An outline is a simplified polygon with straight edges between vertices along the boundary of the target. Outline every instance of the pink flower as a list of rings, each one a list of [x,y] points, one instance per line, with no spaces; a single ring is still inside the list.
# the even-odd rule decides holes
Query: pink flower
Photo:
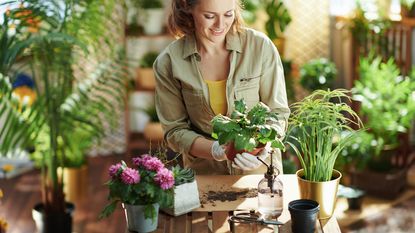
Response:
[[[158,158],[150,156],[151,155],[144,155],[141,159],[140,161],[135,161],[141,164],[145,169],[153,171],[157,171],[156,172],[164,168],[164,165]]]
[[[121,180],[126,184],[135,184],[139,183],[141,177],[140,176],[138,170],[136,170],[131,168],[127,168],[122,172],[121,176]]]
[[[160,185],[160,186],[163,190],[170,189],[174,184],[174,180],[173,173],[169,170],[166,168],[165,168],[158,170],[158,171],[154,178],[155,182]]]
[[[136,157],[132,159],[133,164],[137,166],[140,166],[142,159],[141,157]]]
[[[121,163],[118,163],[114,165],[111,165],[109,169],[109,173],[110,177],[114,177],[117,173],[118,171],[121,167]]]

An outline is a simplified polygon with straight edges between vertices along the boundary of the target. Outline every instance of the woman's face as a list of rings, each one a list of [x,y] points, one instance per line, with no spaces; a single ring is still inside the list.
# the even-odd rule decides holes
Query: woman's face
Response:
[[[223,42],[225,37],[227,33],[231,28],[235,18],[235,11],[236,5],[235,0],[199,0],[199,2],[191,11],[194,19],[195,25],[195,29],[197,37],[206,39],[212,42]]]

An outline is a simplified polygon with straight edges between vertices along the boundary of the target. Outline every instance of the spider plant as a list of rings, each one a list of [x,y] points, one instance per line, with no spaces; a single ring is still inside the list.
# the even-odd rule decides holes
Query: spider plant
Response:
[[[294,150],[304,170],[304,179],[315,182],[329,181],[332,177],[333,168],[338,155],[345,146],[352,142],[353,137],[355,137],[354,131],[351,126],[353,125],[362,126],[361,121],[358,116],[343,100],[350,100],[348,95],[349,91],[341,89],[334,90],[317,90],[299,102],[292,104],[293,111],[289,119],[288,138],[287,142]],[[345,130],[352,132],[346,137],[339,137],[340,133]],[[337,101],[338,103],[332,102]]]
[[[0,131],[0,154],[4,154],[18,146],[22,148],[32,144],[41,155],[42,199],[47,224],[52,223],[47,220],[49,216],[63,215],[65,211],[62,176],[58,176],[57,169],[64,166],[68,154],[77,150],[78,146],[75,140],[71,140],[75,129],[80,130],[89,135],[89,140],[100,139],[104,134],[106,124],[114,125],[118,117],[114,112],[115,106],[122,108],[126,92],[126,79],[130,77],[126,71],[122,53],[116,53],[116,43],[110,38],[114,37],[107,28],[114,28],[118,24],[110,20],[115,6],[113,1],[83,0],[27,0],[22,8],[11,9],[7,14],[18,18],[19,12],[25,11],[24,17],[38,18],[41,22],[40,31],[36,33],[19,35],[15,38],[27,38],[20,42],[25,45],[25,53],[29,54],[28,59],[21,62],[31,68],[37,95],[36,101],[30,106],[16,107],[16,102],[13,97],[11,84],[13,76],[8,77],[6,72],[0,75],[0,117],[5,119],[5,125]],[[2,33],[10,33],[10,25],[2,24]],[[12,57],[22,57],[23,49],[17,49]],[[60,228],[55,228],[51,232],[65,232]],[[6,4],[15,4],[21,1],[8,1]],[[7,67],[12,67],[17,64],[11,64]]]

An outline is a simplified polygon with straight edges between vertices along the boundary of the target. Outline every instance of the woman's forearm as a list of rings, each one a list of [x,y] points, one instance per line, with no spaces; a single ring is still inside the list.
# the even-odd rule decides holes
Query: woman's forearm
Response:
[[[210,140],[207,139],[202,137],[197,137],[199,138],[196,138],[191,147],[190,152],[191,155],[197,157],[206,159],[211,160],[213,159],[211,152],[212,145],[214,141]]]

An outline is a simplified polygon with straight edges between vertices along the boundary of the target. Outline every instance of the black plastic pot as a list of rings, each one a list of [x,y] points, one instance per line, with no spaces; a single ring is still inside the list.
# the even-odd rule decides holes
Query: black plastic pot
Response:
[[[312,200],[304,199],[300,199],[292,201],[288,204],[288,208],[290,212],[291,218],[291,227],[293,233],[315,233],[315,227],[318,213],[320,208],[318,202]]]
[[[32,210],[32,216],[35,222],[38,232],[39,233],[72,233],[72,214],[75,208],[74,204],[70,203],[65,203],[66,207],[65,213],[53,213],[45,216],[44,209],[44,203],[37,203]]]

